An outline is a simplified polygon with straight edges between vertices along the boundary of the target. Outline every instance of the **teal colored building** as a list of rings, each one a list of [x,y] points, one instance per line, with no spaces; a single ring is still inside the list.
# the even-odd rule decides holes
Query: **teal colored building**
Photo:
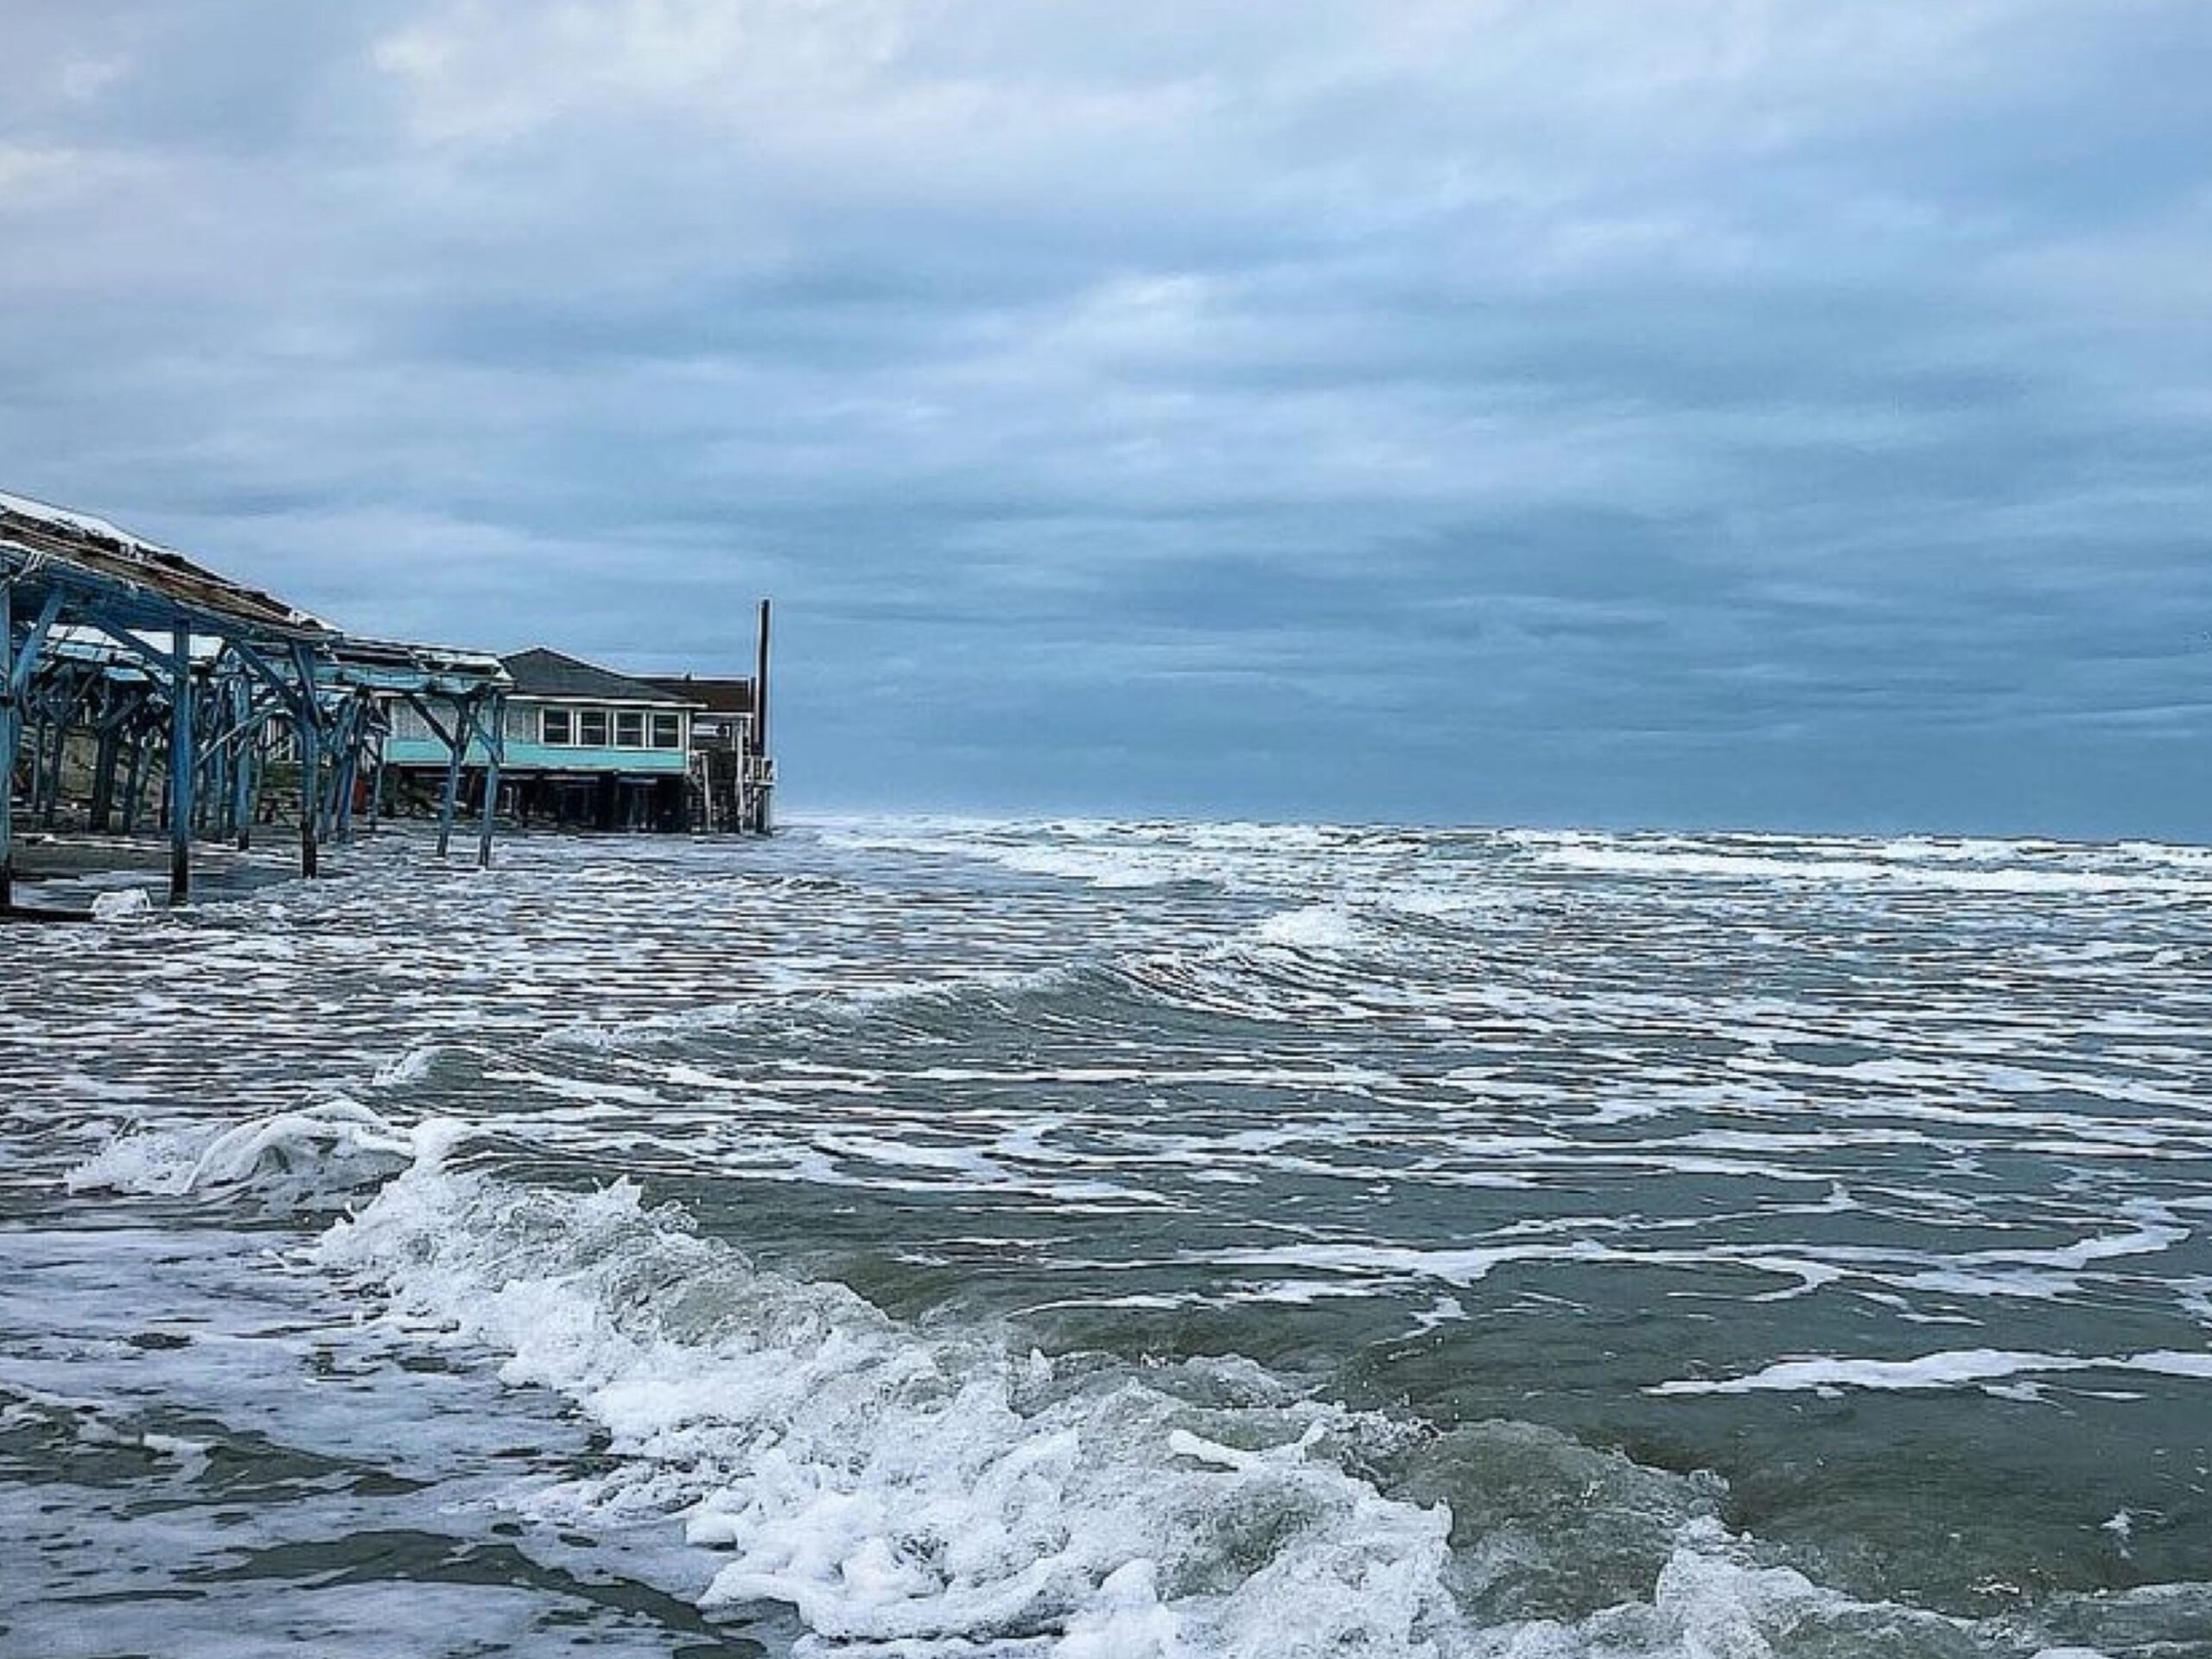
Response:
[[[686,829],[692,820],[693,721],[704,705],[675,692],[540,646],[499,659],[513,682],[502,716],[501,802],[526,823],[535,818],[611,829]],[[434,784],[442,779],[448,760],[448,747],[417,711],[402,703],[391,707],[384,765],[401,779]],[[488,757],[480,739],[472,744],[462,763],[480,780]]]

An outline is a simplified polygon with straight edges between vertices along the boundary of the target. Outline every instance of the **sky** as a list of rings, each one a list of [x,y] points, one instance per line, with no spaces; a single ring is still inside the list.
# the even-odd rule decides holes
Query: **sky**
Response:
[[[2212,11],[2191,0],[769,0],[0,1],[0,487],[101,513],[360,632],[505,649],[541,643],[630,671],[742,671],[758,595],[777,601],[776,735],[787,806],[2212,838]]]

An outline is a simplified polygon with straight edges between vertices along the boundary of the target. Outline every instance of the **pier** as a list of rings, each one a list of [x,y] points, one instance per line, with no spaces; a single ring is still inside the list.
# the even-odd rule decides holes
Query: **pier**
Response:
[[[61,824],[72,760],[79,780],[69,823],[93,836],[158,833],[167,841],[170,902],[190,899],[194,845],[215,841],[243,849],[287,807],[296,828],[300,874],[317,875],[321,849],[375,827],[403,785],[436,817],[439,855],[467,834],[480,867],[490,866],[502,803],[524,815],[556,776],[673,780],[674,791],[651,827],[766,830],[773,771],[764,747],[766,605],[763,603],[760,681],[699,683],[746,688],[745,718],[731,734],[705,720],[710,699],[625,678],[543,651],[517,657],[361,637],[98,518],[0,493],[0,918],[43,919],[16,904],[18,840],[26,828],[51,830]],[[570,711],[533,680],[550,658],[601,680]],[[717,766],[734,784],[727,812],[715,813]],[[641,814],[607,811],[600,827],[645,826]],[[595,734],[605,766],[582,766]]]

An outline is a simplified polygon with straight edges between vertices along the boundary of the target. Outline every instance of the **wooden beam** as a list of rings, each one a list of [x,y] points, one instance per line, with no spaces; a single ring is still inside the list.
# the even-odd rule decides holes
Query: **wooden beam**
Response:
[[[301,694],[295,705],[295,726],[300,753],[300,833],[301,873],[303,878],[313,879],[319,874],[319,820],[321,807],[319,779],[321,715],[314,693],[312,664],[303,646],[295,650],[295,665],[301,677]]]
[[[20,711],[15,688],[12,582],[0,579],[0,913],[12,907],[14,880],[13,810],[13,778],[20,732]]]
[[[483,728],[486,753],[481,820],[480,828],[478,864],[480,869],[491,867],[496,811],[504,753],[505,699],[496,693],[488,697],[489,719]]]
[[[190,631],[181,627],[174,632],[171,671],[171,716],[168,776],[169,830],[171,845],[170,874],[170,900],[174,906],[188,902],[190,895],[190,863],[194,780],[194,693]]]

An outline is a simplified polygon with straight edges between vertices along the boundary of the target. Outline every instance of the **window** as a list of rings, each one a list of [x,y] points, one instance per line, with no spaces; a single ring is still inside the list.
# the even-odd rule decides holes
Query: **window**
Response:
[[[655,713],[652,718],[652,747],[657,749],[677,749],[682,746],[681,716],[672,713]]]
[[[582,746],[588,747],[603,747],[607,746],[609,717],[606,709],[584,709],[577,712],[578,741]]]
[[[575,741],[572,712],[564,709],[546,709],[541,712],[541,741],[545,746],[570,747]]]
[[[614,717],[615,741],[618,747],[636,748],[645,747],[645,716],[642,711],[626,710],[617,712]]]

